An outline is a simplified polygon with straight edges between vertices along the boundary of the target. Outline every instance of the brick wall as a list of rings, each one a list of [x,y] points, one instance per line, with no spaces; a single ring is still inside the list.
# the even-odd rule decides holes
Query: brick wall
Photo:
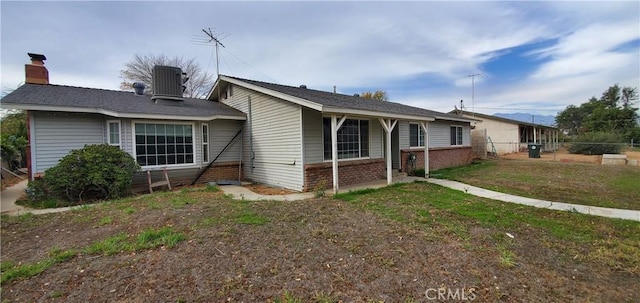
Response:
[[[338,178],[340,186],[346,186],[381,179],[385,177],[385,163],[384,159],[368,159],[364,160],[344,161],[338,161]],[[333,184],[333,179],[332,162],[305,165],[305,178],[304,187],[305,191],[312,191],[321,181],[325,181],[326,188],[332,188]]]
[[[202,183],[221,180],[238,180],[239,166],[240,165],[239,161],[233,161],[231,162],[215,163],[198,179],[197,183]],[[240,179],[242,180],[244,176],[241,172]]]
[[[429,149],[429,165],[430,170],[435,170],[448,167],[459,166],[470,164],[474,157],[472,149],[469,145],[469,147],[455,147],[433,148]],[[411,169],[407,161],[410,153],[414,153],[416,155],[415,168],[424,168],[424,149],[409,150],[404,148],[401,152],[401,163],[402,171],[409,172]]]

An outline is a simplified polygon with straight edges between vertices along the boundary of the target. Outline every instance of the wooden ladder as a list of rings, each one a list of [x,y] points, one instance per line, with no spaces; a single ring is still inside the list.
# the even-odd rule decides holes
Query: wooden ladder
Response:
[[[153,194],[153,188],[158,187],[164,186],[166,185],[167,186],[169,190],[171,190],[171,186],[166,167],[162,168],[164,179],[163,181],[152,182],[151,175],[151,171],[147,171],[147,176],[149,187],[149,192]]]

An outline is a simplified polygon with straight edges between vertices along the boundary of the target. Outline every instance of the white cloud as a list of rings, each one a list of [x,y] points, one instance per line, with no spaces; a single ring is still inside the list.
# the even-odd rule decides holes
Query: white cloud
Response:
[[[640,14],[637,3],[603,2],[375,2],[368,3],[350,2],[164,2],[38,3],[2,2],[2,86],[12,86],[23,81],[23,64],[28,62],[27,51],[45,52],[52,82],[63,84],[114,89],[120,84],[119,69],[135,54],[163,53],[172,56],[196,57],[202,65],[214,72],[213,48],[193,43],[194,38],[202,35],[201,28],[212,27],[218,33],[231,34],[223,40],[226,48],[221,51],[221,72],[236,76],[291,85],[306,84],[310,87],[329,90],[335,85],[340,89],[359,91],[362,87],[387,89],[396,101],[448,112],[462,98],[470,106],[471,82],[467,75],[486,71],[486,77],[476,78],[476,106],[497,107],[525,102],[563,105],[581,102],[616,82],[637,87],[640,79],[637,47],[629,50],[617,50],[618,45],[640,38]],[[534,53],[545,62],[520,79],[512,80],[502,79],[481,68],[484,64],[506,53],[507,49],[556,38],[558,44]],[[31,22],[23,22],[27,15]]]

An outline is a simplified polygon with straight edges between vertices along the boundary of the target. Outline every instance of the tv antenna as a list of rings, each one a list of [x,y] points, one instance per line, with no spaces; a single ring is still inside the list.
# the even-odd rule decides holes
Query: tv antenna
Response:
[[[215,35],[211,28],[206,28],[208,29],[202,29],[202,30],[208,38],[208,42],[207,40],[206,43],[212,43],[212,41],[215,45],[216,61],[216,75],[219,76],[219,46],[225,47],[223,43],[219,40],[223,39]],[[225,38],[229,35],[226,36],[222,38]]]
[[[475,99],[475,77],[478,77],[484,75],[481,73],[475,73],[477,74],[472,74],[465,77],[473,79],[472,80],[472,111],[475,115],[474,103]]]

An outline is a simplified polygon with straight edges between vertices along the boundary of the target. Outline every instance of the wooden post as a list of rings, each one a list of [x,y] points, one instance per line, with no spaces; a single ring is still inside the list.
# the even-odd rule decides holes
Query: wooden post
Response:
[[[340,128],[346,119],[346,115],[344,116],[338,121],[336,115],[332,113],[331,118],[331,130],[332,152],[332,161],[333,183],[333,190],[334,194],[338,193],[339,186],[338,177],[338,157],[337,136],[337,132]]]
[[[385,131],[386,135],[386,152],[387,182],[389,185],[393,183],[392,176],[392,155],[391,144],[392,132],[396,125],[398,121],[396,120],[387,119],[379,118],[379,121]]]
[[[424,154],[424,158],[425,156],[424,162],[425,178],[429,178],[429,137],[428,126],[428,122],[420,122],[420,125],[425,134],[424,137],[424,149],[425,147]],[[486,147],[485,150],[486,152]]]

